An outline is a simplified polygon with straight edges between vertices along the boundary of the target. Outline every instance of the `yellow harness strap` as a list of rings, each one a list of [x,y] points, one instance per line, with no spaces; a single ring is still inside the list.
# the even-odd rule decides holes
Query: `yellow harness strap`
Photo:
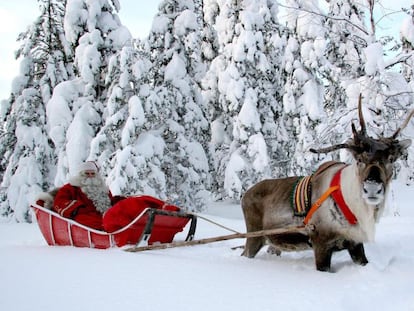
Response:
[[[313,214],[322,204],[331,194],[333,192],[339,189],[339,185],[335,185],[337,186],[331,186],[327,191],[323,193],[321,197],[314,203],[309,211],[306,216],[303,222],[304,222],[305,226],[311,218]]]

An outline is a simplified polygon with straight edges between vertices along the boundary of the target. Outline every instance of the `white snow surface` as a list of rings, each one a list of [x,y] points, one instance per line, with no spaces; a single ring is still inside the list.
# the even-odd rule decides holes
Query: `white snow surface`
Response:
[[[240,256],[241,249],[230,249],[244,243],[244,239],[238,239],[202,245],[136,253],[129,253],[119,248],[104,250],[68,247],[48,247],[35,224],[0,223],[0,310],[57,310],[61,311],[86,310],[141,310],[187,310],[191,311],[216,310],[261,310],[333,310],[338,311],[379,310],[414,310],[414,296],[412,292],[412,281],[414,277],[414,211],[410,202],[412,189],[401,185],[393,185],[387,210],[377,227],[376,242],[365,244],[366,253],[370,263],[364,267],[353,264],[347,252],[335,253],[332,261],[333,273],[319,272],[315,270],[312,251],[285,253],[280,257],[268,254],[263,248],[253,260]],[[201,215],[244,233],[244,223],[239,205],[228,203],[214,203]],[[199,218],[196,234],[197,239],[232,233]],[[175,240],[184,240],[185,232],[176,235]]]

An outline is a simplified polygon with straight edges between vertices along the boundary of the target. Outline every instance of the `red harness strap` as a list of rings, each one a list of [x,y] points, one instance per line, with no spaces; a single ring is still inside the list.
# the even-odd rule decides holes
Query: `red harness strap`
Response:
[[[306,216],[304,220],[305,226],[309,221],[313,214],[322,204],[329,196],[331,196],[346,218],[350,224],[357,224],[357,219],[349,208],[344,199],[340,186],[342,167],[334,176],[331,182],[329,189],[314,203]]]
[[[339,186],[338,187],[338,189],[331,194],[332,198],[333,198],[337,205],[341,210],[345,217],[348,221],[352,225],[357,223],[357,219],[348,206],[345,201],[340,187],[341,175],[342,170],[341,168],[334,176],[331,182],[331,187]]]

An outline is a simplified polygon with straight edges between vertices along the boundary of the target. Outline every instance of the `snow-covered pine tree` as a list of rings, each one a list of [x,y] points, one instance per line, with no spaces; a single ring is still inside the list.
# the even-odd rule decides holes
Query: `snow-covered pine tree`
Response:
[[[375,6],[381,4],[371,0],[362,1],[340,0],[329,1],[328,14],[326,21],[327,35],[327,56],[332,69],[318,72],[326,80],[325,109],[328,115],[327,121],[321,128],[318,136],[320,144],[325,143],[329,144],[343,142],[351,136],[351,122],[358,120],[357,107],[359,95],[362,94],[363,111],[370,136],[378,135],[389,136],[396,128],[403,117],[412,98],[407,83],[393,66],[400,62],[396,60],[385,60],[384,44],[385,40],[378,39],[376,30],[377,22],[375,11]],[[349,153],[341,152],[342,161],[349,159]],[[381,15],[377,20],[382,20]]]
[[[351,135],[350,123],[357,118],[357,106],[359,95],[362,94],[363,111],[370,135],[376,135],[389,136],[395,131],[412,101],[412,96],[408,92],[408,86],[402,75],[392,68],[393,61],[389,62],[385,59],[384,44],[378,37],[377,30],[377,19],[375,13],[375,6],[379,4],[371,0],[367,0],[362,3],[357,1],[336,0],[335,4],[342,10],[332,12],[334,18],[332,24],[336,25],[329,33],[333,42],[338,37],[337,45],[344,58],[337,57],[333,65],[341,69],[340,80],[346,95],[345,102],[339,106],[331,106],[336,115],[331,118],[336,124],[331,126],[338,133],[344,132],[343,141]],[[334,91],[338,93],[339,89]],[[342,98],[337,100],[341,102]]]
[[[327,121],[323,124],[319,134],[317,143],[320,145],[338,143],[348,139],[351,134],[350,124],[351,120],[356,118],[356,107],[358,99],[358,91],[349,98],[347,91],[348,87],[353,86],[359,90],[358,85],[359,85],[358,78],[364,75],[364,58],[363,53],[364,49],[367,45],[369,34],[364,20],[366,15],[362,4],[351,0],[334,0],[329,1],[328,12],[325,24],[326,30],[326,56],[332,67],[320,69],[320,74],[323,78],[325,82],[325,110],[327,114]],[[331,154],[337,159],[339,159],[338,155]]]
[[[210,66],[211,62],[217,55],[219,51],[219,46],[218,42],[217,33],[214,27],[216,18],[218,14],[218,7],[217,0],[204,0],[200,1],[202,6],[202,11],[201,22],[200,22],[203,26],[201,31],[202,33],[201,47],[202,59],[206,64],[207,68]]]
[[[152,104],[149,108],[154,116],[156,115],[154,133],[160,136],[164,143],[163,157],[159,167],[165,176],[165,193],[159,193],[160,197],[180,200],[185,208],[199,210],[205,206],[209,196],[209,190],[210,176],[206,151],[201,142],[209,141],[209,125],[205,116],[205,108],[201,97],[199,83],[205,72],[205,67],[201,57],[201,28],[198,8],[203,7],[199,4],[194,5],[201,0],[164,0],[159,7],[160,11],[155,17],[148,41],[151,48],[151,60],[153,64],[151,75],[153,82],[153,93],[145,105]]]
[[[364,83],[366,98],[370,99],[368,108],[372,118],[372,125],[373,132],[384,136],[388,136],[395,132],[396,128],[400,126],[403,118],[408,110],[413,108],[413,101],[414,97],[411,86],[409,85],[410,79],[406,80],[396,64],[393,56],[386,58],[387,53],[384,51],[386,47],[384,41],[378,38],[377,27],[377,19],[375,13],[375,8],[378,4],[371,0],[369,0],[367,13],[370,21],[370,36],[367,40],[368,44],[364,51]]]
[[[212,138],[211,149],[216,176],[217,189],[222,197],[228,197],[238,200],[243,192],[254,183],[272,174],[270,163],[273,156],[270,152],[277,148],[272,148],[272,144],[275,140],[275,135],[278,131],[275,120],[278,115],[278,104],[277,100],[279,83],[277,71],[278,65],[276,55],[280,55],[281,42],[277,22],[277,4],[266,1],[230,1],[209,2],[209,16],[213,16],[215,20],[214,27],[217,33],[219,46],[221,53],[213,60],[208,73],[203,81],[203,94],[209,108],[209,116],[212,127]]]
[[[212,140],[208,144],[208,158],[211,169],[212,180],[211,187],[212,193],[220,199],[223,193],[222,182],[219,177],[224,175],[220,174],[218,166],[219,162],[216,158],[215,147],[224,145],[219,142],[225,139],[222,129],[222,119],[219,115],[220,111],[219,106],[217,87],[217,81],[218,77],[214,68],[220,61],[218,57],[219,51],[219,45],[217,32],[215,26],[217,17],[220,12],[217,0],[203,0],[203,32],[202,55],[207,64],[207,71],[201,82],[202,96],[207,108],[207,118],[210,124],[210,128]]]
[[[364,13],[361,6],[355,5],[355,1],[351,0],[329,0],[328,13],[325,26],[327,30],[326,35],[328,39],[327,42],[326,54],[329,61],[341,70],[341,76],[348,79],[358,77],[363,75],[364,71],[362,58],[363,50],[366,45],[366,38],[368,34],[364,20]],[[344,94],[329,94],[334,98]],[[344,105],[345,99],[340,102]],[[333,81],[337,83],[338,81]],[[342,99],[342,97],[337,98]]]
[[[31,221],[29,211],[29,204],[34,201],[37,194],[50,188],[56,160],[53,150],[54,146],[47,134],[45,103],[50,99],[54,87],[59,83],[72,77],[72,52],[69,45],[64,36],[63,26],[64,6],[66,1],[48,0],[39,0],[40,15],[27,31],[19,35],[18,39],[22,43],[16,54],[16,58],[21,59],[20,75],[13,82],[11,95],[8,101],[2,101],[1,118],[4,123],[4,131],[0,138],[1,175],[2,181],[0,192],[1,201],[0,212],[2,216],[12,217],[17,221]]]
[[[289,30],[287,37],[287,45],[285,49],[283,109],[280,123],[282,123],[288,136],[284,140],[282,148],[286,161],[284,166],[285,170],[284,175],[303,175],[311,173],[316,166],[317,158],[309,152],[310,147],[315,146],[315,139],[318,135],[318,130],[322,120],[326,117],[323,107],[323,98],[324,94],[323,81],[317,72],[324,67],[330,67],[324,55],[326,42],[325,37],[324,20],[321,16],[318,1],[288,0],[286,8],[286,23]]]
[[[102,116],[104,111],[107,94],[106,81],[109,59],[131,41],[131,34],[121,23],[116,13],[119,9],[119,1],[111,0],[94,1],[82,0],[67,0],[65,19],[64,18],[65,35],[72,45],[75,51],[75,68],[76,78],[58,85],[55,89],[52,98],[47,105],[48,121],[51,136],[55,145],[55,150],[58,157],[57,173],[55,179],[55,185],[59,186],[67,181],[68,175],[72,173],[79,163],[87,159],[89,155],[91,142],[103,124]]]
[[[110,187],[113,192],[125,195],[140,194],[146,194],[158,197],[162,194],[166,193],[165,177],[161,169],[161,161],[163,154],[164,146],[164,142],[160,136],[163,133],[155,128],[160,126],[156,116],[154,119],[154,105],[153,100],[157,101],[157,96],[152,90],[150,70],[152,65],[150,61],[148,46],[144,41],[143,44],[139,44],[132,54],[135,56],[130,59],[131,63],[128,67],[128,73],[123,71],[119,87],[123,88],[123,85],[128,82],[132,86],[133,96],[126,96],[127,104],[125,107],[127,116],[119,133],[119,146],[115,152],[112,161],[110,162],[112,170],[109,174],[108,180]]]
[[[409,109],[414,109],[413,101],[414,85],[414,9],[412,6],[410,10],[406,10],[408,16],[403,21],[400,30],[402,45],[402,51],[395,57],[395,61],[391,63],[402,63],[402,67],[401,72],[408,84],[406,97],[410,98],[409,103],[410,101]],[[414,146],[411,144],[405,166],[412,169],[405,169],[400,172],[400,178],[408,184],[412,184],[414,180],[414,172],[412,168],[414,167]],[[406,129],[403,133],[412,138],[414,135],[414,127],[412,126]]]
[[[136,79],[133,72],[133,68],[136,62],[141,61],[145,64],[145,60],[138,60],[138,51],[132,44],[124,47],[110,59],[107,77],[108,99],[105,106],[103,117],[105,123],[92,141],[89,159],[99,163],[104,175],[108,176],[113,166],[111,162],[114,158],[118,149],[121,149],[123,145],[122,132],[125,125],[130,114],[128,104],[129,100],[137,93],[142,82]]]
[[[411,10],[407,10],[407,15],[403,21],[400,30],[401,39],[402,47],[402,53],[396,58],[400,61],[404,61],[402,63],[402,72],[405,78],[409,83],[412,90],[414,90],[414,56],[413,58],[414,50],[414,8],[411,8]]]

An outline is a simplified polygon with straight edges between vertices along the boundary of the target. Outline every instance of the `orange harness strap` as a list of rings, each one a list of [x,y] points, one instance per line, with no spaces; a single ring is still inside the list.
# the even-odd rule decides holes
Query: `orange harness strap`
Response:
[[[313,214],[322,204],[332,193],[340,188],[339,185],[334,185],[336,186],[331,186],[328,190],[324,192],[320,198],[314,203],[309,211],[306,216],[303,222],[304,222],[305,226],[311,218]]]

